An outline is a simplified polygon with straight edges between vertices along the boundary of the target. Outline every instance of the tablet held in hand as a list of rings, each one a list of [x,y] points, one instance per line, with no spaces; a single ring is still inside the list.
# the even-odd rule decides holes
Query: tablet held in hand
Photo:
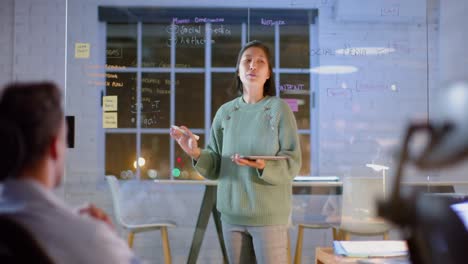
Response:
[[[285,160],[289,158],[286,156],[271,156],[253,155],[241,155],[240,158],[251,160],[263,159],[266,160]]]

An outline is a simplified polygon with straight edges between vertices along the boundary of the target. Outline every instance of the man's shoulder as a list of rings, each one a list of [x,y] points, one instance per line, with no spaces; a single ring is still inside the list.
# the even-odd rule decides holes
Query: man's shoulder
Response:
[[[54,210],[35,215],[35,217],[28,219],[28,225],[33,233],[41,244],[44,244],[50,255],[56,258],[60,258],[64,257],[61,252],[66,251],[68,257],[79,260],[83,263],[129,263],[134,256],[124,241],[106,224],[91,217],[78,215],[71,210],[66,210],[55,208]]]

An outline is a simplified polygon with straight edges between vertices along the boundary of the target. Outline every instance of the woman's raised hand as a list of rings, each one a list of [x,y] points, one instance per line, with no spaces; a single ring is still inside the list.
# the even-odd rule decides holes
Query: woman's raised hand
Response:
[[[180,130],[176,128],[172,127],[170,129],[170,136],[174,139],[176,140],[179,145],[184,151],[185,152],[194,159],[196,160],[199,158],[201,151],[199,147],[198,146],[197,140],[195,136],[188,128],[184,126],[179,126]]]

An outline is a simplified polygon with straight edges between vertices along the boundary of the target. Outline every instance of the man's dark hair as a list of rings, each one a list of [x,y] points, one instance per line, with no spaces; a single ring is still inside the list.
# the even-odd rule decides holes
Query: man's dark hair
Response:
[[[0,181],[9,176],[15,177],[18,172],[29,166],[34,166],[43,156],[52,140],[58,133],[63,122],[64,116],[61,100],[61,91],[54,83],[48,82],[42,82],[38,83],[11,83],[4,88],[0,98],[0,174]]]
[[[263,90],[263,95],[275,96],[276,92],[275,88],[274,77],[272,69],[272,64],[271,55],[268,47],[263,43],[257,40],[253,40],[245,44],[239,53],[236,65],[236,83],[235,85],[240,94],[243,94],[243,85],[239,76],[238,77],[239,71],[239,67],[241,58],[243,54],[248,48],[255,47],[259,48],[263,50],[267,58],[270,78],[267,79],[264,85]]]

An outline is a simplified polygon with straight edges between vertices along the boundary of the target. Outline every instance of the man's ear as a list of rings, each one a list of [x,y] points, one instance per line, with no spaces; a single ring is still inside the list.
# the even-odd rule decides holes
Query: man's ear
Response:
[[[59,148],[60,144],[58,134],[57,136],[53,136],[49,145],[49,153],[52,159],[57,160],[60,154]]]

